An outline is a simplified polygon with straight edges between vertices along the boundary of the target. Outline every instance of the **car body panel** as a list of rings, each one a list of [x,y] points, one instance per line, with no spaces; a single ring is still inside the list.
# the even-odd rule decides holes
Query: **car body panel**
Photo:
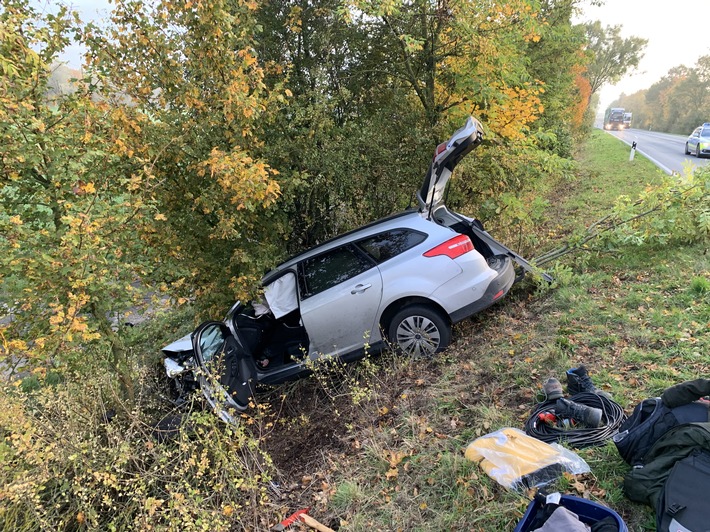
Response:
[[[371,331],[375,328],[377,314],[382,296],[383,281],[378,268],[374,266],[368,270],[337,285],[301,301],[300,306],[301,318],[310,338],[309,355],[313,360],[321,354],[338,355],[359,349],[370,340]]]
[[[175,341],[162,348],[162,352],[167,354],[176,355],[181,353],[190,352],[190,354],[193,350],[192,337],[192,332]]]

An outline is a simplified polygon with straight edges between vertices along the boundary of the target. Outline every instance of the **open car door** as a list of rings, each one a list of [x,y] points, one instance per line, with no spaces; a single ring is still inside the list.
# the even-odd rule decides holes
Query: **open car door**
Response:
[[[245,411],[253,394],[254,377],[252,367],[248,359],[251,355],[244,349],[225,324],[221,322],[210,321],[200,325],[192,334],[192,341],[196,362],[200,369],[196,371],[200,387],[207,401],[223,421],[232,424],[236,424],[238,412]]]
[[[434,157],[417,196],[421,212],[426,214],[427,219],[431,218],[432,214],[443,202],[443,195],[447,184],[457,164],[469,153],[483,141],[483,129],[480,123],[472,117],[468,117],[465,125],[454,133],[449,140],[439,145],[436,149]]]

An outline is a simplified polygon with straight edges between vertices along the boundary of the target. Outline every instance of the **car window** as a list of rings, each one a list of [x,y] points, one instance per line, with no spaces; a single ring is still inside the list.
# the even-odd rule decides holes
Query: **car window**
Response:
[[[304,299],[328,289],[376,266],[371,261],[352,247],[348,245],[311,258],[305,259],[301,264],[301,274],[299,279],[301,286],[301,298]]]
[[[703,137],[710,137],[710,128],[704,128],[701,133],[700,136]]]
[[[422,233],[405,229],[395,229],[362,240],[356,243],[360,246],[379,264],[380,264],[417,245],[426,239],[426,235]]]

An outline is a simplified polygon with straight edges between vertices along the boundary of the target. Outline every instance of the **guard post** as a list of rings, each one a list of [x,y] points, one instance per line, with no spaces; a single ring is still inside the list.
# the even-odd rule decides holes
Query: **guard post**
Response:
[[[632,144],[629,159],[629,161],[633,161],[634,159],[637,145],[636,141],[633,141]]]

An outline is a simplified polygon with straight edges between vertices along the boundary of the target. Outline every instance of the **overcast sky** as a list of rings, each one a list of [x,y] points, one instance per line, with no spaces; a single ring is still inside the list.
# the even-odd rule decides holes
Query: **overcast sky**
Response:
[[[710,55],[710,0],[606,0],[602,7],[591,6],[592,0],[583,0],[583,13],[579,22],[600,20],[604,26],[622,25],[622,37],[638,36],[648,40],[645,55],[636,72],[626,77],[616,85],[604,87],[601,92],[602,109],[623,93],[630,94],[649,87],[666,74],[670,68],[683,64],[692,68],[700,56]],[[70,5],[79,12],[84,22],[105,16],[110,8],[109,0],[69,0]],[[72,47],[63,58],[73,69],[81,66],[80,50]]]
[[[636,72],[627,76],[614,86],[604,87],[601,92],[601,107],[604,108],[622,93],[629,94],[648,88],[666,74],[671,68],[681,65],[693,67],[699,57],[710,54],[710,0],[606,0],[602,7],[585,6],[582,21],[600,20],[603,26],[622,25],[621,35],[626,38],[633,36],[644,38],[648,40],[644,56]],[[591,0],[584,0],[588,5]]]

